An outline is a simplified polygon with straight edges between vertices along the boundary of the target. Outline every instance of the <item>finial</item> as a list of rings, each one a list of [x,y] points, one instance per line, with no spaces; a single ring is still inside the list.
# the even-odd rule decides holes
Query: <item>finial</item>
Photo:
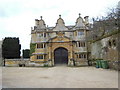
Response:
[[[42,16],[40,16],[40,17],[42,21]]]
[[[81,14],[79,12],[79,18]]]
[[[61,18],[61,15],[59,15],[59,18]]]

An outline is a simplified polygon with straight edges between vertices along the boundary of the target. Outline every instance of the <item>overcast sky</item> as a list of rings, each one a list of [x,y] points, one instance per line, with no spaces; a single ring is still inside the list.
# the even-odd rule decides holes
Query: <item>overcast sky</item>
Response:
[[[2,38],[9,37],[19,37],[21,45],[22,45],[22,49],[26,49],[29,48],[30,41],[31,37],[30,35],[31,31],[31,27],[35,25],[35,19],[40,19],[40,16],[43,16],[43,18],[45,21],[46,25],[51,26],[55,26],[57,20],[59,16],[60,13],[62,15],[60,16],[64,19],[65,25],[75,25],[76,20],[78,17],[78,15],[80,12],[82,17],[87,16],[91,17],[89,18],[100,16],[104,16],[106,12],[110,11],[107,9],[109,8],[116,7],[116,4],[117,6],[119,0],[0,0],[0,32],[1,30],[0,36],[0,40],[2,40]]]

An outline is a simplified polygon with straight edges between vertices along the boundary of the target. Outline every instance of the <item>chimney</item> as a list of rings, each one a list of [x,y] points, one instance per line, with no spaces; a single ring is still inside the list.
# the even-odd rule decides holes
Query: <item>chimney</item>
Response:
[[[85,24],[88,24],[89,22],[88,17],[89,19],[89,16],[85,16],[84,18],[85,20]]]
[[[31,27],[31,30],[33,30],[33,27]]]
[[[35,26],[38,26],[39,24],[39,20],[37,19],[35,19]]]

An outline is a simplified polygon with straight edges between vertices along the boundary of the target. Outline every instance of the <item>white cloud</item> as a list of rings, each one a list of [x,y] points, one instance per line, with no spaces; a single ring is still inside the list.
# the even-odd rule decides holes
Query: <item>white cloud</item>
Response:
[[[31,29],[29,28],[32,26],[34,26],[34,21],[36,18],[39,19],[41,15],[45,21],[46,24],[50,26],[55,26],[57,20],[59,16],[60,13],[65,22],[65,25],[74,25],[78,16],[78,15],[80,12],[82,17],[83,17],[87,15],[91,17],[95,17],[99,15],[104,15],[106,12],[108,7],[113,7],[118,4],[116,3],[120,0],[0,0],[0,28],[2,33],[1,33],[0,37],[1,39],[5,37],[19,37],[22,45],[22,49],[24,49],[29,48],[30,38]]]

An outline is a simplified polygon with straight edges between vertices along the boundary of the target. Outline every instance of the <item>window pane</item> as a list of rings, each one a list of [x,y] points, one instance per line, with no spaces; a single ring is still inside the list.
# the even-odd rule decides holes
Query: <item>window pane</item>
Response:
[[[79,41],[78,44],[79,42],[79,47],[81,47],[81,43]]]
[[[79,58],[79,54],[77,54],[77,58]]]
[[[37,43],[37,48],[44,48],[43,45],[43,43],[39,43],[38,45]]]
[[[117,41],[113,40],[113,45],[116,46],[116,42]]]
[[[44,48],[46,48],[46,44],[44,44]]]
[[[86,54],[84,54],[84,58],[86,58]]]
[[[108,43],[110,47],[112,46],[111,41],[108,42]]]
[[[82,58],[81,54],[79,54],[79,58]]]
[[[43,48],[43,44],[41,42],[40,47],[41,48]]]
[[[43,37],[43,33],[41,33],[40,32],[39,37]]]
[[[83,47],[85,47],[85,42],[83,42]]]
[[[84,32],[78,32],[78,36],[83,35],[84,35]]]
[[[40,44],[37,44],[37,48],[40,48]]]
[[[43,59],[43,55],[37,55],[37,59]]]
[[[46,37],[46,33],[44,33],[44,37]]]

